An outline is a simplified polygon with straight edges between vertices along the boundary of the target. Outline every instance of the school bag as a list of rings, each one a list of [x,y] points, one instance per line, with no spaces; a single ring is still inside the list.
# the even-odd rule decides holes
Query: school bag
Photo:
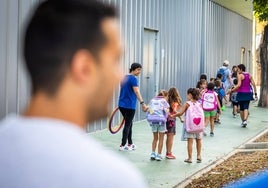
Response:
[[[185,126],[186,132],[191,133],[199,133],[203,132],[204,128],[204,112],[200,103],[197,103],[199,102],[194,103],[190,101],[188,101],[189,106],[187,109],[185,117]]]
[[[214,89],[214,91],[218,94],[218,98],[220,102],[221,101],[225,95],[225,92],[223,88],[221,87],[217,88]]]
[[[238,102],[237,99],[237,92],[232,92],[231,95],[231,101],[234,102]],[[233,86],[232,89],[234,88]]]
[[[156,98],[158,97],[151,99],[149,106],[149,110],[147,112],[146,116],[147,120],[149,123],[151,125],[155,123],[160,124],[166,124],[167,119],[168,115],[168,112],[167,114],[166,109],[170,106],[164,98]]]
[[[224,82],[226,81],[226,72],[225,74],[226,69],[222,67],[217,71],[217,74],[221,74],[222,76],[222,77],[221,81]]]
[[[202,102],[202,106],[203,110],[207,111],[211,111],[217,109],[217,99],[215,94],[214,91],[209,90],[207,91],[203,94],[201,100]]]

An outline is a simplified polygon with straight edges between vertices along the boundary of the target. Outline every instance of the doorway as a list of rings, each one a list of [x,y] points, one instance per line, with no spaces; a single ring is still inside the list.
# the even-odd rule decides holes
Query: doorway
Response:
[[[142,62],[143,68],[141,80],[141,93],[145,102],[149,103],[152,98],[157,94],[159,88],[158,87],[158,82],[159,76],[158,72],[157,51],[157,35],[158,31],[156,30],[148,29],[144,29],[143,38],[143,64]]]

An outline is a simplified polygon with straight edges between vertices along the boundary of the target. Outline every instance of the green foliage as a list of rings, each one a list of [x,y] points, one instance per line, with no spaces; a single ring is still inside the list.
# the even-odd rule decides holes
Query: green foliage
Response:
[[[253,5],[254,15],[261,21],[268,21],[268,0],[253,0]]]

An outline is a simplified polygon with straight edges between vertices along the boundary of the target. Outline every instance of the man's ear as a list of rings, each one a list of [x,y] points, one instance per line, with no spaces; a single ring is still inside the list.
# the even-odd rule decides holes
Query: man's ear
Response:
[[[71,65],[71,69],[70,71],[72,76],[76,81],[83,82],[87,82],[89,78],[90,75],[93,74],[93,73],[95,69],[95,63],[96,65],[95,59],[89,51],[84,49],[80,49],[82,50],[78,50],[74,55],[72,59]]]

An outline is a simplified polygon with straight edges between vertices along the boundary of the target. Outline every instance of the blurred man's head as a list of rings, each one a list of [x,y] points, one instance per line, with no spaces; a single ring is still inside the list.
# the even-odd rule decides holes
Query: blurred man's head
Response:
[[[118,24],[116,20],[116,13],[115,9],[98,1],[70,0],[49,0],[40,4],[35,12],[26,29],[24,45],[24,54],[27,68],[29,72],[32,83],[32,92],[33,96],[41,93],[52,98],[59,98],[64,99],[68,97],[71,105],[77,101],[78,105],[81,103],[81,108],[84,108],[84,115],[91,121],[98,119],[107,115],[108,111],[108,107],[114,90],[120,80],[122,75],[119,63],[119,59],[121,52]]]

